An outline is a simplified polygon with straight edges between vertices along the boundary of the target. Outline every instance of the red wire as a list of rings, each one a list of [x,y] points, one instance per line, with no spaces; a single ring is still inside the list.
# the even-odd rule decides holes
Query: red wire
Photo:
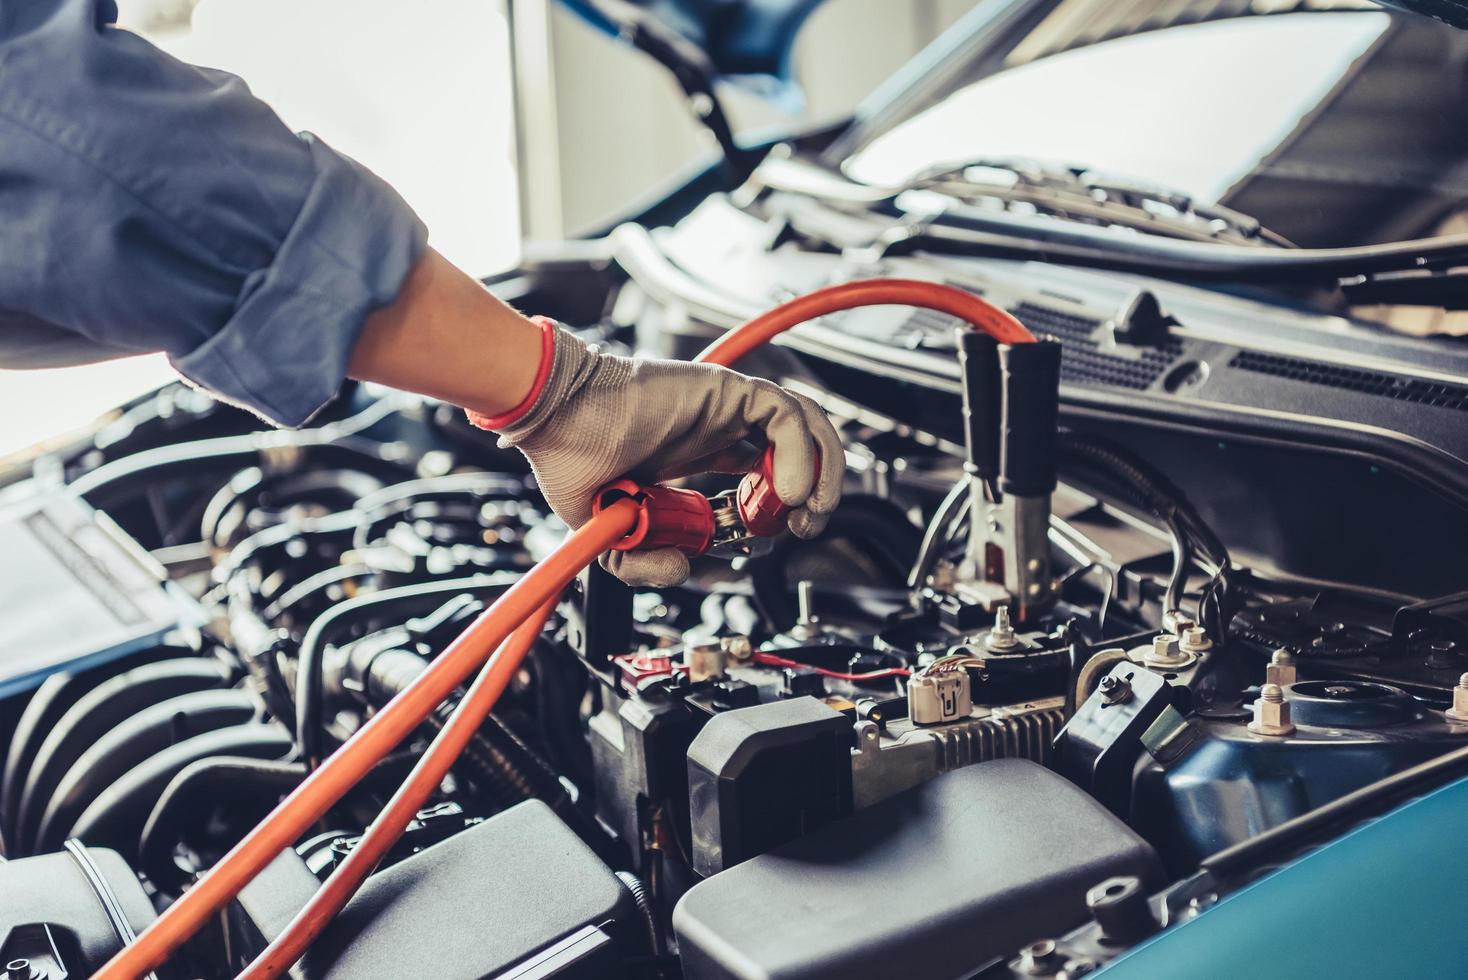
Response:
[[[910,669],[898,667],[885,668],[863,673],[848,673],[826,669],[767,653],[755,653],[752,661],[763,665],[786,668],[801,668],[812,669],[822,676],[845,681],[857,682],[899,677],[909,677],[911,673]]]

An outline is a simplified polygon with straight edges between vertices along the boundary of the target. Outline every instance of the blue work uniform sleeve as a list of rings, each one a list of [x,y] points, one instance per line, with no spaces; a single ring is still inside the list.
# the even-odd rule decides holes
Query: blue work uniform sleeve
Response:
[[[367,315],[392,300],[426,243],[426,230],[401,197],[371,172],[308,134],[295,135],[235,76],[178,62],[135,34],[111,26],[116,9],[96,0],[0,0],[0,312],[0,330],[7,321],[47,325],[87,339],[102,355],[163,350],[184,377],[281,425],[300,425],[334,396],[343,379],[350,353]]]

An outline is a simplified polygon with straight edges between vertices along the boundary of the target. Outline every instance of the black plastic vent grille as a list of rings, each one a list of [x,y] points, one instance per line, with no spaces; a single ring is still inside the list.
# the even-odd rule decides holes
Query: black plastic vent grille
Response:
[[[1170,340],[1160,348],[1141,348],[1139,357],[1131,357],[1103,352],[1094,337],[1101,321],[1029,303],[1022,303],[1010,312],[1034,332],[1051,334],[1061,341],[1062,349],[1061,378],[1068,383],[1102,385],[1139,390],[1148,389],[1175,363],[1182,352],[1181,341]]]
[[[953,330],[963,322],[960,318],[934,310],[926,309],[917,309],[904,324],[905,329],[917,331],[926,336],[940,337],[945,340],[952,336]]]
[[[1289,379],[1311,384],[1391,398],[1400,401],[1443,408],[1455,411],[1468,411],[1468,387],[1399,376],[1380,372],[1352,368],[1284,356],[1241,350],[1230,362],[1231,367],[1250,372]]]

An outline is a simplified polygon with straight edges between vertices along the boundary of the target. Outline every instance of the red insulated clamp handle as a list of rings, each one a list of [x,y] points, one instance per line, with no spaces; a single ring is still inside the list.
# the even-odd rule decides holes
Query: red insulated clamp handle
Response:
[[[657,485],[645,486],[624,478],[601,489],[593,503],[593,511],[598,512],[616,499],[630,497],[639,503],[637,522],[627,536],[613,546],[615,551],[650,550],[672,547],[690,556],[702,555],[709,549],[715,528],[712,508],[708,499],[696,491]]]
[[[740,517],[750,534],[763,537],[775,536],[786,528],[786,519],[792,508],[782,502],[775,492],[773,470],[774,446],[768,446],[756,466],[745,476],[738,487],[736,500]],[[820,457],[817,451],[816,466],[820,466]]]

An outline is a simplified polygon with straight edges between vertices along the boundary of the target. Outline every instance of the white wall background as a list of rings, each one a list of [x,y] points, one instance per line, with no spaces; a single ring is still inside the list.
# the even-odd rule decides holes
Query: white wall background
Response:
[[[649,189],[716,147],[688,111],[676,84],[665,70],[632,48],[612,41],[552,2],[549,29],[559,144],[561,228],[527,228],[533,238],[588,229],[638,200]],[[783,116],[735,92],[726,97],[737,129],[833,119],[849,113],[862,98],[970,8],[977,0],[829,0],[809,18],[796,44],[795,68],[808,99],[805,110],[796,117]],[[539,4],[517,2],[517,13]],[[524,126],[542,124],[531,118]]]
[[[429,225],[433,244],[465,269],[480,275],[513,265],[519,255],[520,227],[514,156],[508,25],[501,3],[490,0],[120,0],[121,24],[146,36],[178,58],[237,73],[295,129],[313,131],[335,147],[364,162],[395,186]],[[174,376],[161,354],[59,370],[0,373],[0,456],[81,425]]]
[[[120,0],[121,26],[136,30],[179,58],[239,73],[293,128],[310,130],[377,171],[396,187],[427,222],[434,245],[472,274],[487,274],[515,263],[522,234],[551,238],[582,229],[622,210],[712,148],[665,70],[543,0]],[[737,126],[763,126],[839,116],[970,6],[975,0],[831,0],[806,24],[796,63],[810,100],[798,119],[783,118],[762,105],[734,97],[730,104]],[[55,371],[0,373],[0,456],[80,425],[173,376],[160,355]],[[521,228],[509,26],[506,3],[513,3],[518,33],[539,49],[542,74],[526,76],[534,89],[521,92],[521,103],[539,107],[522,119],[518,137],[529,147],[550,148],[551,165],[523,175],[528,190],[549,204],[533,227]],[[522,29],[538,16],[540,32]]]

